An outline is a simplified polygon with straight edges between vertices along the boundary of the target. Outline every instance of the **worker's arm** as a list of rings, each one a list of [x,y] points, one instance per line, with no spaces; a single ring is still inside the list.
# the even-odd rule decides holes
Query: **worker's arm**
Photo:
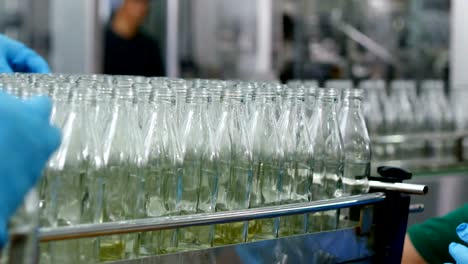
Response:
[[[406,235],[404,245],[403,255],[402,260],[402,264],[426,264],[425,260],[423,259],[412,243],[410,238],[409,235]]]
[[[47,73],[50,71],[47,62],[35,52],[27,47],[23,44],[0,34],[0,73],[24,72],[25,73]]]
[[[0,92],[0,248],[4,245],[7,240],[7,224],[10,218],[22,202],[29,189],[36,184],[46,163],[50,156],[58,147],[60,143],[60,133],[58,129],[50,125],[49,121],[51,109],[51,102],[49,98],[45,97],[38,97],[25,101],[19,99]]]
[[[432,218],[420,224],[415,225],[408,229],[408,233],[405,242],[404,250],[402,259],[402,263],[454,263],[454,260],[449,252],[449,246],[453,241],[462,245],[467,245],[457,234],[457,228],[461,223],[468,222],[468,203],[466,205],[444,216]]]

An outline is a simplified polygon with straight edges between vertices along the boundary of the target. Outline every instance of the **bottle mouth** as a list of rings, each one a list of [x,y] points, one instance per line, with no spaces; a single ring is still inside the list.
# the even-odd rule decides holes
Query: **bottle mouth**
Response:
[[[92,89],[75,89],[77,90],[73,90],[71,94],[71,101],[78,101],[91,102],[96,100],[97,98],[97,94],[96,90]]]
[[[190,103],[194,103],[198,102],[203,101],[205,102],[210,100],[211,99],[211,95],[206,87],[207,86],[200,86],[196,88],[191,88],[187,90],[187,102]]]
[[[304,88],[298,87],[295,88],[289,87],[284,90],[284,95],[286,99],[293,102],[298,101],[304,101],[305,97],[305,93]]]
[[[155,102],[167,102],[171,103],[175,102],[175,95],[173,90],[167,87],[165,88],[154,89],[151,96]]]
[[[361,89],[347,89],[343,91],[343,96],[344,98],[355,99],[362,99],[363,95],[363,90]]]
[[[337,99],[338,95],[338,93],[336,89],[334,88],[319,88],[318,91],[318,97],[330,99]]]
[[[168,87],[172,89],[174,92],[179,93],[186,92],[189,87],[188,82],[182,79],[171,79],[167,81]]]
[[[231,85],[233,86],[228,86],[227,88],[223,90],[223,98],[228,102],[243,102],[245,98],[245,95],[239,85]]]
[[[134,99],[135,97],[135,93],[133,88],[130,84],[130,86],[126,85],[117,85],[115,88],[115,95],[117,99],[123,99],[121,100],[130,99]]]
[[[69,100],[69,99],[71,95],[71,89],[69,85],[65,86],[58,86],[54,87],[52,94],[52,98],[55,100]]]

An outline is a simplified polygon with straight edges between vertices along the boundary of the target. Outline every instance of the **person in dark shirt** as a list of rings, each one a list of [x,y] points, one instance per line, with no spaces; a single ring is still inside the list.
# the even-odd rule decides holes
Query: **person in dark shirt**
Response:
[[[165,70],[158,43],[140,31],[140,27],[144,20],[149,10],[150,0],[125,0],[112,17],[111,22],[106,29],[104,53],[104,74],[123,75],[165,76]]]

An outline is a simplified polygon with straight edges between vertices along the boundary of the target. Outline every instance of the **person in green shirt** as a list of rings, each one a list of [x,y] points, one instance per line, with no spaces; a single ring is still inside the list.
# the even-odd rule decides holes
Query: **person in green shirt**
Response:
[[[461,225],[460,224],[468,222],[468,204],[467,204],[444,216],[432,218],[420,224],[412,226],[407,233],[403,253],[402,263],[406,264],[441,263],[461,263],[459,262],[455,262],[454,258],[450,255],[449,248],[449,244],[452,252],[452,242],[455,242],[461,245],[468,246],[466,239],[463,240],[459,237]]]

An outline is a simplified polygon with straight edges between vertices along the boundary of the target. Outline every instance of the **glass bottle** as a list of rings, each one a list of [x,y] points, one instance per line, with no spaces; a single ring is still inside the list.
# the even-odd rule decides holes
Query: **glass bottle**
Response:
[[[258,89],[257,94],[255,109],[252,116],[252,124],[249,130],[252,147],[253,163],[253,179],[250,203],[250,208],[257,208],[279,204],[280,199],[279,192],[280,190],[279,181],[283,172],[284,158],[283,149],[280,142],[275,114],[275,107],[278,102],[275,90],[271,85],[266,84]],[[262,219],[249,222],[248,237],[249,241],[277,238],[277,221],[274,219]]]
[[[209,84],[208,91],[209,89],[211,100],[211,106],[209,112],[209,116],[212,128],[217,128],[219,121],[220,113],[222,109],[222,105],[224,94],[224,90],[227,84],[223,81],[211,81]]]
[[[219,153],[219,167],[218,194],[216,206],[216,211],[228,211],[248,208],[250,200],[250,195],[252,180],[252,160],[251,147],[247,132],[244,99],[244,97],[239,86],[232,86],[226,88],[219,125],[216,132],[216,143]],[[247,223],[217,224],[215,228],[214,246],[239,243],[243,243],[246,239],[247,227]]]
[[[144,174],[145,182],[145,217],[152,217],[173,216],[178,214],[176,205],[178,200],[177,165],[182,163],[178,136],[175,119],[173,118],[176,112],[175,97],[173,90],[163,83],[159,88],[153,90],[152,110],[145,136],[143,156],[147,164]],[[177,232],[170,230],[165,231],[147,232],[141,235],[140,240],[140,255],[166,254],[175,251],[177,246]]]
[[[284,172],[280,176],[280,203],[284,204],[291,203],[297,203],[310,201],[311,195],[310,191],[312,178],[312,154],[313,152],[306,113],[305,100],[305,92],[303,88],[298,87],[294,89],[286,89],[286,103],[283,111],[284,115],[280,119],[279,127],[281,142],[285,157]],[[306,231],[307,219],[304,215],[293,215],[295,216],[280,217],[279,236],[285,236],[302,234]]]
[[[436,81],[425,80],[425,81],[421,83],[421,100],[424,102],[423,107],[425,123],[425,131],[430,132],[441,133],[444,129],[443,118],[444,120],[442,105],[439,100],[438,97],[442,95],[443,97],[443,86],[439,85]],[[431,158],[437,158],[438,160],[442,160],[445,158],[443,154],[443,144],[442,140],[433,139],[427,142],[426,143],[429,151],[428,156]],[[442,94],[439,94],[439,89],[441,90]]]
[[[70,89],[71,85],[67,83],[58,83],[54,85],[52,96],[53,106],[51,116],[51,121],[56,127],[62,128],[68,113],[67,109],[69,108],[71,98],[71,94]]]
[[[312,116],[312,114],[315,107],[315,105],[317,98],[318,86],[314,85],[315,84],[311,84],[307,86],[305,86],[306,95],[305,100],[306,116],[309,121]]]
[[[175,120],[172,118],[175,112],[175,94],[167,85],[161,84],[158,88],[154,89],[151,102],[152,108],[145,137],[143,155],[147,165],[144,170],[145,186],[144,192],[145,196],[145,217],[153,217],[172,216],[178,214],[176,207],[178,196],[178,187],[176,174],[177,166],[180,160],[179,139],[177,135]],[[147,232],[140,235],[140,256],[159,254],[164,254],[174,252],[177,247],[177,233],[173,230],[166,230],[162,231]]]
[[[251,118],[255,109],[256,89],[257,91],[256,84],[253,82],[242,82],[237,85],[240,85],[242,90],[245,95],[245,104],[246,108],[245,112],[248,119],[247,124],[250,128],[251,124]]]
[[[214,212],[217,187],[217,163],[218,155],[214,146],[214,138],[207,113],[210,99],[209,93],[205,87],[192,88],[187,91],[187,116],[185,123],[184,128],[181,132],[181,147],[183,158],[182,169],[178,175],[178,189],[180,193],[177,203],[177,210],[182,215]],[[192,227],[179,230],[178,235],[178,250],[190,250],[208,248],[212,245],[213,231],[211,226],[205,226],[201,227]]]
[[[336,89],[338,96],[338,109],[340,109],[343,95],[343,91],[348,89],[352,89],[354,87],[352,81],[347,79],[333,79],[325,82],[325,88],[331,88]]]
[[[104,222],[134,219],[140,218],[144,216],[144,200],[143,179],[141,167],[143,162],[142,155],[143,154],[140,130],[134,128],[138,128],[138,120],[136,110],[134,104],[134,93],[130,83],[124,82],[118,82],[115,89],[116,97],[113,112],[111,118],[107,124],[106,135],[103,146],[103,160],[104,164],[103,183],[102,221]],[[105,261],[122,259],[124,256],[131,257],[138,251],[137,238],[135,234],[128,234],[100,238],[99,253],[101,261]]]
[[[97,163],[95,152],[98,148],[91,120],[87,114],[91,107],[87,90],[78,89],[73,92],[72,99],[72,106],[63,126],[62,135],[62,144],[59,150],[52,158],[46,171],[45,176],[47,183],[44,193],[45,194],[42,220],[43,225],[52,227],[61,226],[71,226],[83,223],[89,223],[93,208],[95,208],[95,204],[91,205],[91,201],[95,195],[88,189],[90,182],[89,167]],[[78,263],[83,255],[89,255],[85,245],[75,240],[51,243],[49,248],[51,263]]]
[[[338,123],[337,112],[338,95],[335,89],[319,89],[317,103],[309,125],[310,129],[311,143],[313,151],[313,168],[312,191],[312,200],[317,200],[334,198],[342,196],[342,187],[343,165],[344,158],[343,153],[343,143]],[[337,228],[337,216],[336,212],[324,212],[318,219],[315,215],[310,215],[308,228],[312,231],[333,228]]]
[[[377,136],[384,135],[388,131],[387,127],[391,127],[389,117],[386,113],[386,105],[388,100],[385,89],[385,84],[383,80],[367,80],[360,83],[360,88],[363,89],[364,95],[364,99],[362,105],[362,109],[369,132],[370,136]],[[377,160],[383,160],[387,157],[385,144],[373,144],[373,158]],[[391,150],[387,155],[392,155]]]
[[[168,82],[170,88],[174,90],[173,91],[176,97],[176,117],[175,115],[176,120],[177,130],[181,131],[183,125],[184,125],[185,120],[183,119],[187,116],[186,113],[186,104],[187,94],[188,84],[185,80],[179,79],[173,79]]]
[[[428,132],[440,133],[453,131],[454,123],[453,113],[448,104],[443,89],[443,82],[436,80],[426,80],[421,83],[421,101],[425,104],[422,104],[425,116],[425,126]],[[448,162],[453,161],[454,145],[453,140],[442,140],[434,139],[427,142],[431,157],[441,161],[445,161]]]
[[[138,126],[142,132],[147,130],[148,121],[151,114],[151,99],[153,88],[152,84],[144,83],[138,83],[133,85],[133,88],[136,93],[136,104],[138,115]]]
[[[103,84],[97,84],[96,87],[96,108],[93,114],[93,119],[95,123],[95,130],[99,139],[106,138],[106,132],[107,125],[110,121],[113,113],[114,108],[115,96],[116,93],[113,85]]]
[[[362,112],[362,105],[363,91],[359,89],[345,90],[343,103],[339,118],[340,122],[340,129],[343,140],[344,165],[343,184],[343,195],[354,195],[367,193],[369,189],[368,178],[370,173],[371,153],[371,145],[365,121]]]
[[[395,132],[402,134],[416,133],[416,132],[421,131],[423,122],[422,118],[423,114],[422,108],[420,107],[416,93],[416,87],[414,81],[402,80],[392,81],[391,85],[393,101],[393,106],[392,110],[395,114],[396,118],[395,127]],[[415,158],[422,155],[424,150],[424,140],[415,140],[411,142],[406,142],[397,146],[396,155],[398,159],[404,159],[406,160]]]

